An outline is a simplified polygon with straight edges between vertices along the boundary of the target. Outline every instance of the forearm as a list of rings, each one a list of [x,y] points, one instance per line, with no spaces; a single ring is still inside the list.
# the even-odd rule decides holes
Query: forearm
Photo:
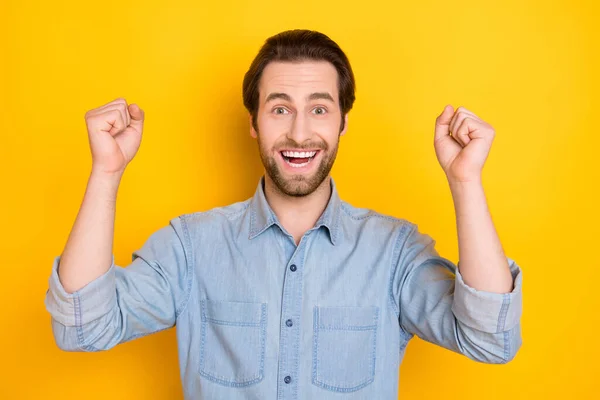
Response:
[[[508,262],[496,231],[488,208],[483,186],[481,181],[463,183],[456,183],[450,182],[450,186],[455,208],[459,247],[459,271],[467,285],[477,290],[495,293],[507,293],[513,290],[513,281]]]
[[[80,289],[104,273],[110,268],[112,260],[116,198],[121,174],[109,175],[92,170],[87,186],[83,201],[61,257],[58,271],[61,283],[67,292],[71,293]]]

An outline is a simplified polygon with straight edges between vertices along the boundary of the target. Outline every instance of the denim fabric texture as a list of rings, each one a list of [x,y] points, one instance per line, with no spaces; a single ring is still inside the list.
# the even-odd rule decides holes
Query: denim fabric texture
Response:
[[[181,378],[185,399],[396,399],[398,394],[398,370],[409,340],[416,336],[479,362],[501,364],[511,360],[521,346],[522,270],[512,259],[507,258],[514,281],[513,292],[502,294],[479,291],[466,285],[456,265],[436,252],[434,240],[409,221],[353,206],[340,199],[334,181],[330,180],[332,192],[327,207],[313,228],[306,232],[298,245],[278,220],[265,198],[263,176],[252,198],[223,207],[176,217],[152,234],[139,250],[133,251],[131,263],[125,267],[115,265],[114,258],[108,271],[76,292],[68,294],[58,280],[59,256],[54,258],[44,302],[51,317],[52,332],[59,348],[68,351],[103,351],[122,343],[175,326]]]

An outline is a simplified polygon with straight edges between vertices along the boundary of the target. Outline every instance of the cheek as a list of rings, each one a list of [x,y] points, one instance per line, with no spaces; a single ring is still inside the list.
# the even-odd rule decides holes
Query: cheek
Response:
[[[327,118],[319,119],[315,119],[314,124],[328,131],[334,131],[338,129],[340,124],[340,119],[334,116],[328,116]]]
[[[277,140],[282,136],[282,132],[285,132],[285,128],[284,130],[277,121],[270,121],[266,119],[259,119],[257,123],[258,127],[258,131],[257,133],[260,144],[263,149],[268,152],[273,148]]]
[[[290,130],[291,120],[290,118],[269,118],[269,116],[264,116],[258,119],[257,124],[259,129],[258,134],[261,138],[265,148],[268,149],[273,147],[277,141],[281,141],[285,137],[287,132]]]
[[[311,123],[311,128],[322,136],[328,138],[327,140],[330,142],[336,140],[339,134],[341,120],[336,117],[331,116],[327,118],[318,119],[314,119]]]
[[[293,119],[280,116],[276,117],[270,114],[266,114],[259,117],[258,122],[258,126],[262,134],[263,131],[271,133],[280,132],[288,128],[292,120]]]

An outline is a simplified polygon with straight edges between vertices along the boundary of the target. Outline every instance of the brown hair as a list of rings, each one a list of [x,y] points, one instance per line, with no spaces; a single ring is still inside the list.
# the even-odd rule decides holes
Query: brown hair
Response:
[[[276,61],[283,61],[296,62],[309,60],[314,61],[328,61],[336,68],[338,75],[339,104],[342,112],[340,132],[344,129],[345,115],[352,108],[355,98],[355,79],[348,58],[338,45],[326,35],[316,31],[296,29],[282,32],[267,39],[254,59],[244,77],[243,84],[243,101],[246,108],[252,116],[252,124],[257,131],[257,118],[259,98],[258,88],[262,72],[269,62]]]

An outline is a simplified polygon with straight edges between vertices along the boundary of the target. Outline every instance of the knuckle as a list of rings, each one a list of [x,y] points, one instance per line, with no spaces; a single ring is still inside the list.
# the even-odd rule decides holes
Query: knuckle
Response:
[[[86,114],[86,121],[91,122],[89,121],[94,121],[98,116],[99,115],[91,112],[90,112]]]
[[[115,120],[115,124],[119,124],[120,118],[120,113],[115,109],[111,110],[109,110],[102,114],[102,120],[105,121],[110,119],[110,120],[114,119]]]

